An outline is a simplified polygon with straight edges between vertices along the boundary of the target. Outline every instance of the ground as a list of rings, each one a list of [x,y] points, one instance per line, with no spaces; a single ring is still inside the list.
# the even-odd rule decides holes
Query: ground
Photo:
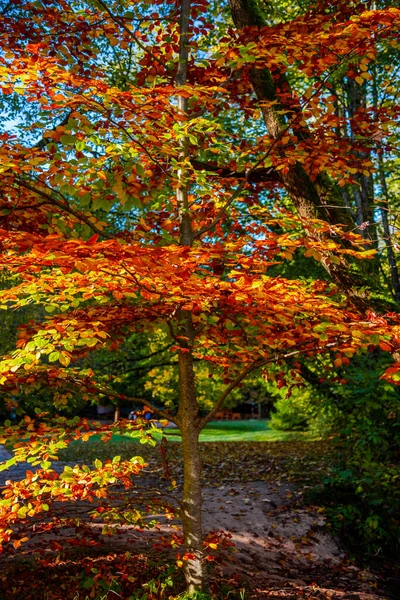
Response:
[[[287,600],[295,599],[368,600],[397,597],[389,588],[388,581],[369,570],[359,568],[347,557],[327,525],[324,510],[305,501],[305,496],[312,485],[323,477],[328,467],[332,450],[327,442],[286,442],[260,443],[202,443],[204,469],[204,521],[206,530],[223,531],[230,536],[225,538],[228,543],[233,542],[235,547],[214,553],[216,561],[211,563],[211,588],[216,597],[255,599],[260,600],[283,597]],[[36,590],[32,596],[22,591],[14,582],[22,576],[36,582],[39,573],[30,571],[30,566],[10,557],[2,558],[2,600],[41,600],[101,598],[129,598],[131,594],[120,590],[116,593],[109,591],[97,596],[89,596],[91,577],[86,591],[77,589],[72,596],[66,592],[62,578],[69,569],[82,577],[82,566],[94,564],[86,558],[80,560],[79,570],[75,569],[77,560],[51,558],[49,553],[43,577],[49,579],[48,590],[58,580],[58,591],[48,592],[44,587]],[[141,559],[147,565],[142,571],[150,568],[147,562],[153,551],[153,543],[159,544],[160,536],[179,535],[176,522],[161,519],[159,527],[148,532],[139,532],[126,525],[119,535],[108,541],[102,555],[107,557],[111,575],[122,568],[118,563],[118,557],[127,550],[136,558],[136,572]],[[149,463],[147,475],[138,483],[162,490],[170,487],[171,482],[163,478],[165,472],[161,464],[159,450],[118,443],[118,454],[132,457],[132,450],[144,452]],[[167,492],[173,496],[179,496],[181,477],[180,444],[168,444],[168,461],[172,480],[176,481],[176,488]],[[169,592],[148,592],[147,599],[168,598]],[[85,507],[72,504],[68,514],[85,514]],[[99,448],[86,446],[86,460],[98,453]],[[98,556],[100,549],[94,548],[91,556]],[[91,555],[90,548],[85,550],[86,557]],[[233,597],[233,586],[238,590]],[[72,459],[67,453],[63,459]],[[134,586],[140,585],[140,576]]]

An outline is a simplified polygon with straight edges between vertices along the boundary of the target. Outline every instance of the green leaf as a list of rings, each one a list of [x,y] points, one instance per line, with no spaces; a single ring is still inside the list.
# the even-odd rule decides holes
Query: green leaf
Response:
[[[62,144],[67,145],[75,144],[76,140],[76,137],[73,135],[65,134],[60,137],[60,140]]]
[[[90,578],[85,579],[81,585],[82,588],[87,589],[93,586],[94,584],[94,579],[90,577]]]
[[[49,355],[49,360],[50,362],[54,362],[58,360],[60,355],[61,354],[57,351],[53,352]]]
[[[140,163],[136,163],[135,168],[136,166],[136,171],[137,175],[142,176],[144,176],[145,172],[144,168]]]
[[[96,469],[101,469],[103,465],[102,461],[98,460],[100,459],[95,459],[94,461],[94,465]]]
[[[104,198],[97,198],[93,201],[92,206],[95,211],[100,209],[105,211],[108,212],[112,206],[110,202]]]
[[[87,192],[88,193],[82,194],[84,195],[79,196],[78,200],[80,205],[82,206],[86,206],[90,204],[91,200],[91,194]]]

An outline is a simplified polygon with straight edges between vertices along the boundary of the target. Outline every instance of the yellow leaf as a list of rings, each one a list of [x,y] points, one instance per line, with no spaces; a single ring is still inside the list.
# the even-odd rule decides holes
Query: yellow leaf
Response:
[[[70,364],[71,360],[68,354],[61,352],[59,357],[59,361],[62,365],[67,367]]]

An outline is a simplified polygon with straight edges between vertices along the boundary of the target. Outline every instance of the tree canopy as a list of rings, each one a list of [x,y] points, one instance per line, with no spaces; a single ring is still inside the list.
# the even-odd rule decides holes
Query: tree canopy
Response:
[[[305,11],[294,3],[291,20],[252,0],[160,2],[21,0],[4,5],[1,26],[0,84],[2,89],[0,255],[5,284],[0,294],[2,309],[14,310],[37,304],[33,319],[20,328],[17,346],[0,363],[0,381],[5,402],[11,408],[19,391],[54,390],[54,402],[61,410],[73,392],[90,397],[131,398],[113,385],[114,374],[102,379],[85,362],[90,352],[115,351],[134,333],[155,336],[159,331],[178,370],[179,402],[169,414],[154,402],[161,415],[179,424],[182,434],[184,469],[182,516],[186,555],[186,577],[190,592],[204,586],[198,434],[232,392],[253,371],[302,381],[301,357],[325,356],[335,368],[350,364],[354,356],[374,348],[394,353],[399,343],[397,272],[389,207],[392,171],[383,162],[395,163],[398,107],[393,99],[390,58],[395,49],[400,10],[385,5],[372,9],[362,2],[311,2]],[[60,420],[54,426],[42,416],[25,418],[18,426],[6,425],[4,436],[18,442],[15,461],[33,455],[41,467],[40,474],[7,486],[1,512],[1,540],[17,547],[28,537],[19,528],[54,500],[85,498],[117,479],[126,482],[139,468],[139,462],[102,464],[87,475],[55,476],[49,460],[56,455],[60,430],[66,431],[65,441],[93,434],[88,423]],[[201,363],[220,379],[219,397],[208,415],[200,414],[196,391],[196,370]],[[395,355],[384,376],[395,381],[400,366]],[[296,264],[302,263],[310,276],[297,277]]]

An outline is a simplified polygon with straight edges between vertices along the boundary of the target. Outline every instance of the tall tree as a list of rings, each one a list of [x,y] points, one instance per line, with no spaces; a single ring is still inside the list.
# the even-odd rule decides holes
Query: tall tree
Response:
[[[11,403],[17,385],[28,391],[41,385],[55,390],[55,404],[65,402],[71,385],[87,396],[103,393],[113,397],[120,395],[111,385],[106,386],[80,365],[87,353],[101,348],[116,349],[132,331],[144,332],[162,327],[167,333],[171,353],[179,365],[179,407],[170,417],[182,430],[184,480],[181,511],[185,543],[185,575],[190,593],[205,587],[205,574],[201,506],[199,433],[231,393],[250,373],[301,355],[328,354],[338,366],[371,345],[390,351],[397,343],[399,331],[396,314],[381,317],[364,309],[372,304],[361,293],[359,283],[367,283],[361,266],[357,283],[349,264],[375,254],[354,230],[333,176],[348,181],[353,170],[366,170],[365,156],[351,152],[342,158],[347,139],[337,148],[332,112],[323,113],[325,82],[332,68],[355,55],[373,52],[375,34],[390,37],[389,26],[400,20],[400,10],[362,11],[311,15],[272,29],[265,27],[253,5],[232,0],[231,9],[240,33],[218,20],[205,0],[127,5],[119,1],[19,1],[6,12],[2,24],[2,94],[23,97],[20,119],[2,133],[1,261],[4,271],[18,274],[18,284],[0,293],[5,310],[36,303],[44,305],[48,318],[22,327],[16,351],[2,361],[0,382]],[[18,442],[17,461],[32,455],[44,459],[39,477],[28,476],[23,486],[24,503],[31,502],[29,510],[20,510],[21,485],[8,486],[0,517],[3,542],[20,544],[19,527],[68,487],[68,478],[51,476],[54,485],[49,486],[48,457],[56,454],[59,429],[26,419],[17,428],[7,427],[5,433]],[[210,363],[223,379],[225,387],[208,416],[201,417],[196,392],[195,360]],[[287,279],[276,273],[276,265],[292,258],[297,249],[324,265],[340,288],[325,280]],[[318,81],[315,89],[306,91],[302,108],[279,64],[297,61]],[[126,477],[139,466],[117,463],[107,471],[108,481]],[[87,473],[76,497],[92,491],[100,465],[92,477]],[[68,424],[68,436],[88,437],[84,425]],[[299,214],[293,215],[281,205],[284,192],[289,194]],[[23,121],[27,105],[34,120]],[[290,372],[294,379],[301,366],[298,362]],[[397,365],[389,373],[396,378]],[[329,53],[321,50],[329,42]]]

